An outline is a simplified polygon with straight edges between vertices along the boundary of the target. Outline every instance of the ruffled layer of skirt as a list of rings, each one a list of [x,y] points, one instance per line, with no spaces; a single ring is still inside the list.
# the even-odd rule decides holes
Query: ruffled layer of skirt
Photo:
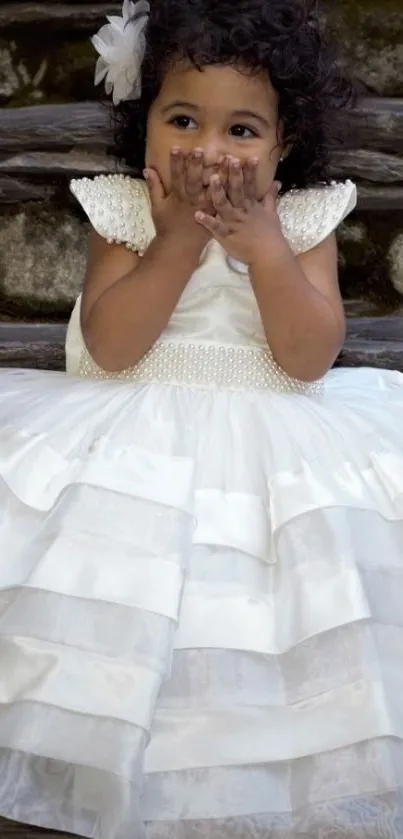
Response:
[[[323,397],[73,381],[59,374],[3,370],[0,382],[0,813],[8,818],[101,839],[352,839],[402,839],[403,819],[403,377],[389,372],[332,371]]]

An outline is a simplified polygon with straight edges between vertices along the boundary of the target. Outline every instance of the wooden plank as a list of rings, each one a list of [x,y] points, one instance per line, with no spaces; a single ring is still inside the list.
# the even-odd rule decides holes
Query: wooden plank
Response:
[[[45,105],[17,108],[6,108],[1,110],[0,131],[0,153],[22,152],[24,150],[43,150],[62,151],[77,147],[82,147],[93,150],[105,149],[113,143],[113,133],[110,126],[110,112],[108,106],[93,102],[84,102],[64,105]]]
[[[370,186],[358,184],[358,207],[360,210],[394,212],[403,210],[403,186]]]
[[[125,172],[130,170],[111,156],[100,150],[89,151],[78,148],[66,152],[50,151],[24,151],[19,154],[15,153],[8,156],[0,156],[0,175],[18,175],[26,178],[31,176],[49,178],[65,175],[69,177],[114,172]],[[332,176],[337,179],[350,177],[379,184],[403,184],[403,158],[393,155],[361,149],[338,152],[333,157]]]
[[[44,323],[26,324],[8,324],[0,323],[0,367],[14,367],[56,370],[62,370],[65,362],[64,344],[66,331],[66,326],[62,324],[48,324]]]
[[[348,320],[348,335],[345,347],[337,365],[354,366],[365,365],[403,370],[403,314],[366,318],[352,318]],[[0,323],[0,366],[20,367],[55,370],[63,369],[64,361],[64,344],[66,329],[65,324],[56,324],[42,323],[26,324]]]
[[[0,204],[17,204],[28,201],[40,201],[47,200],[53,196],[55,191],[50,185],[42,184],[35,184],[25,180],[9,177],[0,177]]]
[[[51,179],[46,183],[37,182],[29,178],[0,176],[0,205],[15,204],[20,204],[24,202],[49,200],[57,195],[57,185],[54,177],[50,178],[49,171],[46,176]],[[382,187],[370,187],[359,185],[358,190],[358,209],[374,212],[403,212],[403,187]],[[99,169],[91,169],[89,166],[88,170],[83,169],[70,171],[67,169],[59,171],[58,178],[64,177],[66,181],[75,176],[95,175],[99,173]],[[119,171],[114,168],[104,171]]]
[[[348,338],[349,342],[362,341],[364,340],[369,341],[380,342],[384,341],[398,343],[403,342],[403,308],[402,311],[394,314],[380,316],[362,317],[355,317],[347,318]]]
[[[368,366],[379,368],[393,369],[403,371],[403,313],[398,315],[391,315],[379,317],[348,318],[348,333],[345,346],[337,362],[337,366],[345,366],[349,367]]]
[[[69,834],[63,834],[34,827],[24,825],[4,819],[0,817],[0,835],[1,839],[62,839],[62,837],[69,839]]]
[[[102,2],[69,3],[63,2],[58,3],[52,2],[5,2],[0,7],[0,27],[4,32],[16,26],[26,26],[30,24],[38,24],[59,23],[63,25],[64,31],[68,29],[69,25],[76,29],[95,29],[108,14],[120,14],[122,3],[111,0],[102,0]]]
[[[353,149],[336,152],[332,155],[332,176],[337,179],[349,178],[358,179],[371,182],[384,184],[403,183],[403,157],[382,152],[364,149]]]
[[[101,150],[87,151],[80,147],[66,152],[40,151],[27,151],[5,157],[0,154],[0,204],[17,203],[28,201],[40,201],[52,198],[55,194],[57,183],[69,180],[74,177],[93,176],[103,173],[130,172],[131,170]],[[386,155],[369,153],[374,162],[373,167],[373,181],[379,174],[379,184],[358,184],[358,209],[373,211],[403,211],[403,160]],[[364,150],[345,155],[346,164],[334,170],[334,177],[356,177],[359,171],[364,175],[364,169],[360,169],[360,162],[363,158],[365,170],[369,164],[367,153]],[[402,169],[402,179],[398,178],[397,184],[389,183],[386,173],[382,184],[382,173],[378,173],[376,167],[377,158],[381,170],[385,156],[388,162],[390,177],[393,169],[397,175]],[[357,166],[354,172],[353,160],[357,161]]]
[[[106,174],[114,172],[126,172],[130,171],[124,164],[120,164],[111,156],[101,151],[87,151],[79,148],[66,152],[55,152],[27,151],[4,158],[0,158],[0,176],[19,176],[25,178],[33,177],[48,178],[52,179],[61,176],[71,177],[87,175]]]
[[[347,317],[348,341],[389,341],[393,343],[403,342],[403,310],[394,314],[366,317]],[[1,343],[17,341],[23,343],[31,341],[35,338],[36,342],[64,342],[66,330],[66,323],[35,322],[31,323],[0,322],[0,339]],[[357,309],[357,303],[354,308]]]
[[[358,107],[342,118],[341,128],[346,118],[348,122],[347,131],[350,139],[349,146],[353,148],[365,148],[369,150],[376,150],[394,153],[403,153],[403,98],[364,97],[360,100]]]
[[[84,147],[88,149],[105,149],[113,144],[113,134],[110,123],[110,111],[107,105],[94,102],[84,102],[61,105],[44,105],[19,108],[7,108],[2,110],[0,125],[0,153],[7,154],[14,152],[20,153],[24,150],[39,151],[50,150],[59,152],[77,147]],[[392,99],[372,98],[362,100],[357,110],[342,118],[346,121],[351,125],[349,149],[362,149],[403,155],[403,99]]]
[[[403,373],[403,340],[400,345],[393,342],[351,342],[347,341],[346,346],[336,363],[335,367],[360,367],[362,366],[383,369],[396,370]]]

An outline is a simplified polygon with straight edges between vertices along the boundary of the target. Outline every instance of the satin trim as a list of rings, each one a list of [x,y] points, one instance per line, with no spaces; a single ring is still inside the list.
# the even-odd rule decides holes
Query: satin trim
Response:
[[[118,662],[87,652],[53,643],[25,638],[0,638],[0,659],[2,663],[2,678],[0,682],[0,705],[23,701],[34,701],[96,717],[109,717],[131,723],[146,730],[150,727],[156,699],[161,685],[161,674],[150,669],[138,662]]]
[[[154,719],[152,738],[145,755],[145,772],[149,773],[221,766],[234,766],[292,760],[384,736],[403,738],[403,707],[399,707],[392,721],[382,684],[374,681],[370,683],[362,679],[356,682],[322,694],[311,701],[301,702],[289,707],[230,707],[220,711],[212,708],[185,709],[178,711],[170,711],[157,708]],[[178,742],[178,730],[182,734]]]
[[[156,454],[134,445],[124,447],[114,446],[108,438],[96,438],[82,459],[74,458],[69,462],[46,444],[42,435],[29,437],[13,428],[1,428],[1,448],[0,473],[13,493],[26,505],[42,511],[49,510],[66,487],[72,484],[87,484],[135,497],[139,497],[187,512],[192,512],[193,501],[191,493],[194,465],[190,458]],[[27,473],[31,478],[27,482]]]
[[[395,520],[403,518],[403,458],[399,453],[370,453],[371,465],[359,471],[356,465],[348,462],[342,463],[338,469],[332,473],[317,463],[313,465],[302,459],[299,473],[288,471],[278,471],[267,481],[270,501],[270,513],[273,532],[281,528],[291,520],[316,510],[334,507],[352,507],[356,509],[373,510],[387,520]]]
[[[294,589],[283,586],[281,590],[263,597],[256,590],[247,592],[229,582],[209,585],[187,582],[185,589],[180,622],[175,638],[175,649],[208,648],[236,649],[271,655],[282,654],[304,640],[340,626],[367,619],[371,616],[370,610],[360,577],[355,568],[336,569],[331,575],[327,566],[322,563],[318,568],[314,566],[294,583]],[[289,585],[293,587],[293,579],[288,576]]]
[[[208,545],[227,546],[252,555],[270,564],[275,562],[275,558],[272,548],[269,513],[267,505],[259,496],[243,493],[225,492],[218,490],[210,489],[206,490],[197,490],[195,494],[195,512],[197,525],[193,540],[194,545]]]
[[[32,568],[32,559],[27,551],[16,556],[10,564],[7,555],[0,562],[0,589],[21,588],[31,588],[94,601],[100,601],[134,607],[157,613],[173,620],[177,620],[183,578],[181,553],[159,558],[138,555],[136,547],[103,540],[92,534],[78,535],[61,534],[41,558],[39,563]]]

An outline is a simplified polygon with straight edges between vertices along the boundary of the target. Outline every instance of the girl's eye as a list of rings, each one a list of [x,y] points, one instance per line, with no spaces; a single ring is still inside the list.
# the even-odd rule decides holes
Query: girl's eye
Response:
[[[231,127],[230,132],[233,136],[243,139],[249,139],[257,136],[257,132],[252,129],[242,125],[235,125]]]
[[[174,125],[178,128],[184,130],[190,128],[194,128],[196,122],[191,118],[187,116],[183,115],[184,116],[179,116],[173,117],[169,122]]]

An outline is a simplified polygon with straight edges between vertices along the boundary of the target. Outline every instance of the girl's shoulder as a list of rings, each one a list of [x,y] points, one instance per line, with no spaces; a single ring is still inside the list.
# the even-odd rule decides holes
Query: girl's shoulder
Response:
[[[338,226],[355,208],[357,201],[357,192],[355,184],[350,180],[342,182],[333,182],[327,185],[291,190],[279,198],[278,207],[278,213],[283,231],[294,253],[302,253],[310,250],[328,237]]]
[[[141,254],[145,252],[155,234],[146,182],[126,175],[114,174],[73,180],[70,185],[71,190],[83,209],[96,232],[110,242],[121,243]],[[302,253],[313,248],[330,235],[354,208],[357,200],[356,186],[349,180],[305,189],[291,190],[278,199],[278,212],[284,234],[295,254]]]
[[[70,184],[70,189],[97,233],[109,242],[124,244],[130,249],[143,255],[155,234],[155,228],[152,220],[148,189],[145,181],[121,174],[111,175],[100,175],[93,178],[83,178],[72,180]]]

